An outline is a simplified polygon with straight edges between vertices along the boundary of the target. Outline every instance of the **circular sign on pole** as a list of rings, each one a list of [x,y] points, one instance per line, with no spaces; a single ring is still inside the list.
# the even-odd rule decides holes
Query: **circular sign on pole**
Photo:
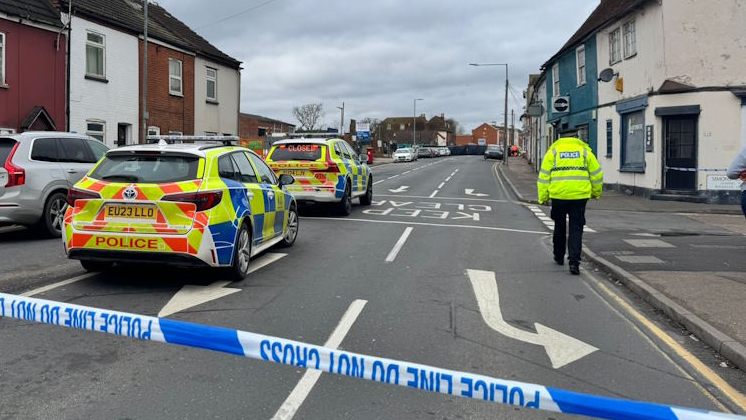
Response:
[[[554,97],[552,104],[553,112],[556,113],[561,113],[568,112],[570,105],[569,101],[569,97],[565,96]]]

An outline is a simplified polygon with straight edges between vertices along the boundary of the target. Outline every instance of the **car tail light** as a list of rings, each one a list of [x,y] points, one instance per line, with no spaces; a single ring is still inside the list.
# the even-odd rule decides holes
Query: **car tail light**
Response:
[[[22,168],[12,163],[12,159],[15,153],[20,146],[20,142],[17,142],[11,150],[5,162],[4,167],[8,173],[8,180],[5,186],[8,187],[19,186],[25,184],[25,170]]]
[[[100,199],[101,197],[99,193],[72,188],[68,192],[67,197],[67,201],[68,205],[73,206],[75,205],[76,200],[81,200]]]
[[[181,202],[196,204],[196,211],[204,211],[214,207],[221,201],[223,193],[222,191],[205,191],[201,192],[182,193],[167,195],[161,198],[162,201]]]

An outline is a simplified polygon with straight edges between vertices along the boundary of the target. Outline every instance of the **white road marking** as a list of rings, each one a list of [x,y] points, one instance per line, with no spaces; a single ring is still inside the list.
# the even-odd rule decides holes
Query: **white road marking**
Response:
[[[550,230],[553,231],[555,224],[551,217],[546,216],[544,212],[538,207],[534,205],[530,205],[526,207],[532,211],[535,216]],[[584,225],[583,230],[586,233],[596,233],[596,231]]]
[[[445,181],[447,182],[453,177],[450,176],[446,178]]]
[[[471,281],[480,311],[485,322],[493,329],[501,334],[513,339],[537,345],[543,346],[549,358],[553,368],[557,369],[582,358],[598,350],[598,349],[584,342],[538,323],[534,324],[537,333],[529,332],[512,326],[505,321],[501,313],[498,290],[494,272],[468,269],[467,275]]]
[[[440,190],[436,190],[429,196],[428,197],[428,198],[432,198],[436,196],[439,191]]]
[[[476,193],[475,194],[474,189],[465,189],[464,191],[466,195],[481,197],[485,197],[490,195],[487,194],[481,193]]]
[[[400,176],[399,174],[395,175],[394,175],[387,178],[388,179],[392,179],[396,178]]]
[[[387,262],[393,262],[401,249],[408,238],[413,229],[412,227],[407,227],[388,255],[385,260]]]
[[[385,220],[366,219],[345,217],[347,218],[333,218],[308,216],[301,219],[328,221],[333,221],[344,222],[342,221],[359,222],[379,223],[388,224],[397,224],[416,225],[438,227],[451,227],[471,229],[477,229],[495,231],[532,234],[545,235],[549,234],[545,231],[534,231],[506,228],[470,225],[454,224],[444,224],[420,222]]]
[[[543,215],[539,215],[538,218],[543,221],[550,221],[553,220],[549,217]]]
[[[403,174],[407,174],[411,172],[411,170],[408,170],[402,173]]]
[[[492,202],[506,203],[508,200],[486,199],[477,198],[455,197],[447,197],[439,196],[437,200],[448,200],[465,201],[463,200],[469,201]],[[394,195],[380,194],[376,194],[376,196],[381,197],[392,197],[415,198],[430,198],[426,196],[402,195]]]
[[[624,262],[635,264],[664,264],[665,262],[661,260],[654,256],[643,256],[629,255],[627,256],[619,255],[615,257]]]
[[[675,248],[675,246],[667,242],[657,239],[624,239],[624,241],[633,246],[639,248]]]
[[[393,193],[406,192],[406,191],[409,187],[403,185],[396,189],[389,189],[389,191]]]
[[[90,278],[100,273],[87,273],[72,278],[55,283],[35,289],[26,292],[21,294],[21,296],[29,297],[37,295],[60,287],[81,281]]]
[[[243,289],[235,288],[225,288],[232,281],[216,281],[206,286],[192,285],[185,285],[176,293],[158,313],[157,317],[165,317],[208,302],[217,299],[239,292]],[[249,271],[249,274],[254,272],[288,255],[281,253],[268,253],[252,261]]]
[[[441,182],[438,187],[438,189],[442,189],[445,184],[445,182]]]
[[[292,419],[320,377],[322,372],[319,370],[307,369],[306,371],[296,386],[272,418],[274,420],[288,420]],[[358,299],[353,301],[324,345],[324,347],[335,349],[339,346],[362,311],[367,301]]]

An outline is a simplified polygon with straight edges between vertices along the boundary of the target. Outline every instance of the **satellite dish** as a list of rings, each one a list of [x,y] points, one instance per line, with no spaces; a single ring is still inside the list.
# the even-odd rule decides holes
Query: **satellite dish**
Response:
[[[617,75],[612,68],[607,68],[603,70],[602,70],[599,76],[598,80],[600,81],[607,82],[612,81],[613,77]]]

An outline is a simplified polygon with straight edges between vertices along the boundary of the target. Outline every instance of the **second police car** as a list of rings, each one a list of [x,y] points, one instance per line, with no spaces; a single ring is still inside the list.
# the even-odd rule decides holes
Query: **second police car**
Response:
[[[359,197],[360,205],[367,206],[372,203],[373,191],[373,183],[371,171],[366,162],[368,158],[360,158],[346,141],[339,138],[311,138],[302,137],[276,141],[269,151],[266,161],[276,173],[292,175],[296,181],[293,185],[289,185],[287,189],[299,202],[335,203],[338,213],[348,216],[352,210],[352,199]],[[327,133],[321,137],[328,137]]]
[[[248,274],[250,257],[274,245],[292,246],[297,236],[299,224],[296,200],[284,189],[294,182],[292,176],[284,175],[277,177],[258,155],[248,149],[224,144],[168,144],[162,140],[158,144],[121,147],[108,151],[104,158],[79,182],[69,192],[62,233],[64,248],[69,258],[80,260],[85,270],[96,271],[108,268],[115,262],[148,262],[217,267],[225,267],[231,279],[242,279]]]

